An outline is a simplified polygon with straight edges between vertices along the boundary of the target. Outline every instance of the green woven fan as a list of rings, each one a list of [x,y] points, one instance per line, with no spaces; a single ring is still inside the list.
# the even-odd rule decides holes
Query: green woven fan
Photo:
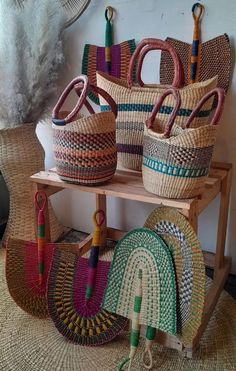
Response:
[[[117,243],[103,301],[103,308],[109,311],[123,316],[132,320],[131,341],[131,347],[130,356],[120,365],[120,370],[123,368],[124,364],[133,359],[136,349],[138,345],[140,325],[144,325],[148,326],[146,336],[146,351],[149,355],[150,365],[152,364],[152,359],[150,351],[151,344],[155,337],[155,328],[172,334],[176,334],[176,297],[175,274],[171,255],[168,248],[162,240],[152,231],[143,228],[134,230],[129,233]]]

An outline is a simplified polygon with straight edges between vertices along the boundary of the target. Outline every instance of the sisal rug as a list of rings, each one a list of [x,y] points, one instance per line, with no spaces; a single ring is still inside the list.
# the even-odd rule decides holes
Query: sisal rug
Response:
[[[51,321],[36,319],[25,313],[19,308],[15,304],[8,293],[3,263],[1,258],[0,263],[0,371],[108,371],[117,370],[117,364],[129,353],[129,342],[127,334],[123,334],[107,345],[101,347],[91,348],[82,347],[69,343],[59,334]],[[193,360],[186,359],[176,351],[168,350],[156,345],[153,346],[154,364],[153,370],[178,371],[196,371],[200,370],[215,371],[225,371],[236,370],[236,302],[229,294],[223,292],[213,316],[203,337],[198,352]],[[144,369],[140,366],[144,342],[141,342],[131,371],[139,371]]]

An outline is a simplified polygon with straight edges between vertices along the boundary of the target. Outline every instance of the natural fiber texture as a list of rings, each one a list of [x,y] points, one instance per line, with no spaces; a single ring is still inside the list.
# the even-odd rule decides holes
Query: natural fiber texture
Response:
[[[67,27],[69,26],[77,20],[82,14],[90,3],[90,0],[60,0],[59,3],[61,3],[62,6],[65,13],[66,18],[66,22],[65,27]]]
[[[178,290],[177,317],[177,335],[183,343],[190,343],[196,334],[200,325],[203,311],[205,294],[205,267],[202,252],[199,241],[193,229],[184,216],[174,209],[165,207],[161,207],[154,210],[147,219],[144,226],[156,232],[165,242],[169,247],[173,257],[176,275]]]
[[[136,170],[141,170],[143,149],[144,123],[148,118],[157,100],[162,94],[167,87],[163,85],[146,85],[142,87],[135,85],[129,88],[127,82],[104,73],[97,73],[97,85],[102,88],[110,94],[117,104],[118,112],[116,123],[116,138],[118,153],[118,163],[124,167]],[[182,107],[179,111],[175,122],[180,126],[185,126],[187,119],[198,102],[204,95],[215,87],[217,83],[217,77],[206,81],[190,85],[180,89],[180,93],[182,102]],[[206,124],[211,111],[213,98],[204,105],[192,124],[192,127],[198,127]],[[160,121],[166,120],[170,114],[174,105],[173,97],[170,96],[166,99],[165,104],[160,111],[157,117]],[[108,110],[109,108],[104,100],[100,97],[100,102],[103,110]]]
[[[217,125],[220,119],[222,113],[224,101],[224,89],[216,88],[209,92],[200,100],[187,121],[185,128],[180,128],[176,123],[177,115],[181,105],[180,92],[173,88],[168,88],[157,101],[144,129],[144,143],[142,172],[144,187],[148,191],[163,197],[172,198],[189,198],[197,196],[203,192],[206,178],[209,172],[217,131]],[[190,128],[191,123],[200,111],[205,102],[210,99],[217,94],[217,107],[209,124],[196,128]],[[156,115],[160,110],[166,97],[170,94],[174,96],[176,101],[175,106],[168,121],[164,123],[156,119]]]
[[[35,124],[28,124],[12,129],[0,130],[0,168],[10,194],[10,212],[7,227],[3,239],[5,243],[8,237],[25,240],[35,240],[36,236],[35,223],[35,212],[32,189],[32,185],[29,179],[30,176],[44,169],[44,151],[39,141],[35,132],[36,128]],[[52,241],[57,240],[62,233],[63,229],[56,218],[49,201],[49,214],[51,237]]]
[[[119,44],[111,46],[111,68],[109,74],[118,78],[125,79],[127,75],[129,62],[132,55],[136,47],[134,39],[126,41]],[[94,45],[86,44],[84,50],[82,65],[82,74],[88,75],[89,79],[92,84],[97,85],[96,71],[100,71],[105,72],[106,68],[105,57],[105,47],[101,47]],[[99,98],[97,94],[91,92],[88,97],[97,104],[99,104]]]
[[[66,338],[71,341],[81,345],[94,346],[100,345],[110,341],[118,335],[127,326],[127,319],[109,312],[101,308],[101,304],[104,290],[106,286],[107,277],[110,266],[111,253],[106,254],[101,256],[96,271],[96,280],[94,285],[92,297],[87,302],[86,297],[86,282],[89,272],[88,259],[78,256],[78,252],[72,248],[68,251],[57,248],[54,252],[52,266],[50,272],[48,283],[48,307],[50,315],[60,333]]]
[[[174,127],[171,133],[171,137],[166,139],[157,131],[162,132],[162,127],[157,119],[153,125],[155,129],[147,129],[145,126],[144,135],[143,164],[142,169],[143,182],[146,190],[163,197],[172,198],[190,198],[201,194],[204,189],[206,179],[208,175],[217,133],[217,125],[208,125],[193,129],[183,129],[178,127]]]
[[[111,179],[115,173],[117,162],[117,152],[115,140],[115,115],[111,112],[100,112],[87,117],[81,117],[65,126],[58,126],[53,123],[53,148],[56,164],[57,172],[61,179],[71,182],[80,184],[93,185],[99,184]]]
[[[127,355],[127,349],[129,342],[129,335],[125,333],[119,336],[113,341],[101,347],[76,347],[59,335],[51,321],[35,319],[29,316],[16,306],[9,295],[6,285],[2,260],[0,266],[0,290],[1,294],[0,309],[0,369],[6,371],[22,370],[27,371],[85,371],[115,371],[120,360]],[[206,370],[223,371],[236,370],[236,301],[225,292],[223,292],[207,328],[201,340],[200,346],[192,360],[184,357],[178,352],[161,347],[156,344],[153,344],[154,370],[167,371],[187,371],[191,370],[198,371]],[[141,358],[144,351],[144,341],[140,341],[139,348],[131,371],[143,371]]]
[[[204,81],[218,75],[218,81],[217,86],[223,88],[227,92],[230,82],[232,67],[232,63],[231,48],[229,38],[227,34],[224,34],[210,40],[199,45],[199,61],[197,77],[197,81]],[[189,84],[190,80],[190,68],[191,50],[192,46],[188,43],[167,37],[166,41],[176,49],[178,53],[184,68],[185,85]],[[171,84],[173,77],[173,63],[168,53],[162,52],[161,56],[160,73],[160,80],[161,84]]]
[[[176,331],[176,301],[175,276],[171,256],[168,249],[161,239],[153,232],[147,229],[137,229],[130,232],[117,243],[114,255],[103,300],[103,308],[109,311],[131,319],[133,318],[133,312],[135,296],[135,287],[138,280],[139,270],[142,270],[142,305],[140,313],[139,322],[141,324],[153,327],[160,330],[174,334]]]
[[[26,312],[38,318],[45,318],[49,316],[47,306],[46,291],[48,274],[52,259],[53,251],[57,244],[46,244],[43,251],[44,259],[44,270],[42,282],[40,285],[38,269],[38,245],[34,242],[26,242],[21,240],[9,239],[7,246],[6,271],[7,284],[10,293],[16,304]],[[70,248],[72,244],[60,244],[60,248]],[[77,249],[79,245],[75,245]]]

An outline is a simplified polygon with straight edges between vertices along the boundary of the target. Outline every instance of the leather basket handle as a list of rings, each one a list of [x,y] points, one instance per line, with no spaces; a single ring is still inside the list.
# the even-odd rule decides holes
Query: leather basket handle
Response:
[[[172,84],[172,86],[179,88],[183,86],[183,78],[184,76],[182,64],[178,55],[174,48],[167,42],[165,41],[153,38],[146,38],[141,41],[138,45],[131,58],[128,70],[127,82],[130,89],[132,85],[132,74],[135,63],[138,58],[136,74],[136,79],[139,85],[143,87],[144,83],[141,78],[141,72],[144,59],[147,53],[152,50],[156,50],[167,51],[171,56],[174,63],[174,78]]]
[[[68,123],[73,121],[74,119],[78,114],[84,104],[85,101],[89,90],[89,86],[88,77],[85,75],[81,75],[72,80],[65,89],[61,95],[53,110],[52,116],[52,120],[54,124],[59,125],[65,125]],[[70,93],[75,87],[78,83],[81,87],[82,85],[82,90],[78,100],[73,110],[68,114],[66,118],[62,119],[58,118],[60,110]]]
[[[89,91],[95,92],[96,93],[100,95],[104,98],[111,108],[111,110],[115,116],[116,119],[118,113],[117,106],[113,98],[103,89],[99,87],[92,84],[89,87]],[[90,104],[87,100],[85,100],[84,104],[88,110],[91,114],[94,114],[95,112],[91,105]],[[77,91],[78,96],[80,96],[82,88],[81,84],[77,84],[75,87],[76,93]]]
[[[90,104],[87,100],[87,97],[90,91],[94,91],[104,97],[104,98],[110,106],[113,113],[117,118],[117,106],[115,102],[111,96],[106,92],[102,89],[97,87],[94,85],[90,85],[88,79],[87,75],[81,75],[72,80],[63,92],[53,110],[52,119],[53,123],[57,125],[62,126],[74,121],[84,104],[86,108],[87,108],[90,114],[95,114],[94,110]],[[67,98],[70,93],[74,88],[79,98],[73,110],[66,117],[62,119],[58,118],[60,110]]]
[[[181,98],[178,89],[172,87],[167,89],[166,89],[164,93],[159,97],[156,103],[153,108],[152,112],[149,118],[146,122],[146,125],[148,129],[152,128],[154,122],[157,114],[163,103],[163,102],[167,96],[171,94],[174,96],[175,100],[175,105],[169,117],[165,127],[164,136],[169,139],[171,132],[171,130],[173,126],[176,116],[180,108],[181,104]]]
[[[222,114],[223,110],[225,95],[224,89],[220,88],[217,88],[213,89],[204,96],[202,98],[198,103],[194,110],[192,112],[188,119],[186,124],[186,128],[189,128],[193,120],[197,115],[204,104],[205,102],[213,96],[217,96],[217,104],[216,109],[210,123],[212,125],[217,125],[219,121]]]

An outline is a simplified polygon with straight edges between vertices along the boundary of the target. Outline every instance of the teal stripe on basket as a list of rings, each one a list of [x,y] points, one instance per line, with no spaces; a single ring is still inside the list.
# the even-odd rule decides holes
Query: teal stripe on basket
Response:
[[[125,112],[123,111],[132,112],[152,112],[153,106],[154,105],[148,104],[117,104],[118,111],[120,111]],[[179,116],[185,116],[187,117],[191,115],[192,111],[192,110],[188,109],[180,108],[177,114]],[[173,107],[167,106],[162,106],[159,111],[159,113],[168,114],[172,113]],[[211,110],[203,110],[205,111],[200,111],[197,115],[197,117],[207,117],[211,114]],[[110,106],[106,105],[101,105],[101,111],[110,111]]]
[[[196,178],[200,177],[205,176],[208,174],[208,168],[192,169],[181,168],[179,167],[169,165],[160,161],[158,161],[154,160],[149,157],[145,156],[143,156],[143,164],[144,166],[153,170],[157,172],[173,176],[176,176],[186,178]]]

